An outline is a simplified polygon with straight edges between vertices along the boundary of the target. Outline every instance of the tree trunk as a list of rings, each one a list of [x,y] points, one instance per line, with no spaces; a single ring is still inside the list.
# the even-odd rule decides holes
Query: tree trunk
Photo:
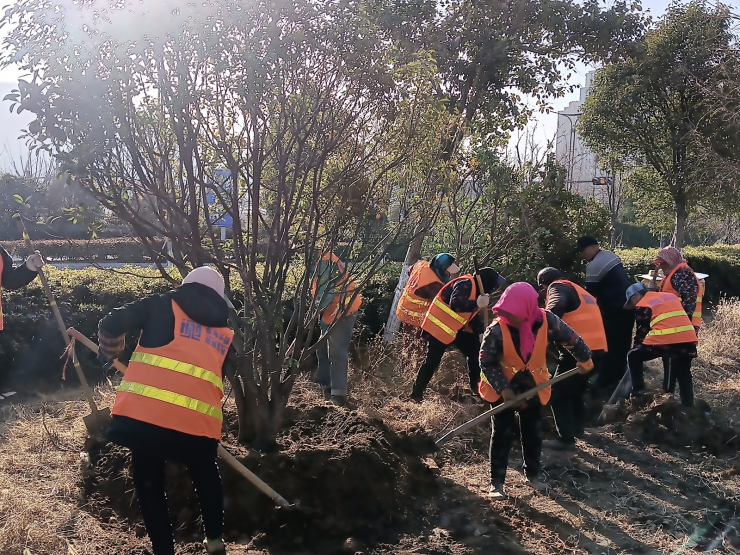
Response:
[[[684,236],[687,213],[684,195],[680,193],[680,194],[676,196],[674,205],[675,215],[675,220],[674,243],[675,248],[681,250],[684,246]]]
[[[406,284],[408,280],[408,268],[421,259],[421,249],[425,235],[421,231],[420,226],[416,228],[414,238],[409,245],[402,269],[399,277],[399,281],[395,291],[394,297],[387,323],[386,324],[383,339],[384,344],[392,342],[400,327],[401,322],[396,315],[396,308]]]

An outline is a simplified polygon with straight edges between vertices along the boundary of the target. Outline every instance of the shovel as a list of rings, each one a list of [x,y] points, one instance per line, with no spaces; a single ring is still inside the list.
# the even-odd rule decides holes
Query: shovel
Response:
[[[478,261],[477,256],[473,256],[473,260],[475,272],[475,277],[479,293],[477,294],[481,295],[485,294],[483,287],[481,278],[479,274],[479,265]],[[489,323],[489,317],[490,313],[487,305],[484,310],[483,314],[484,320],[484,325],[487,330]]]
[[[65,344],[69,349],[74,368],[83,390],[84,396],[90,407],[92,413],[83,417],[83,421],[91,438],[98,439],[102,437],[110,422],[110,408],[98,409],[96,405],[92,391],[86,380],[73,347],[70,348],[70,339],[67,333],[66,328],[54,296],[43,269],[39,268],[38,273],[57,324],[63,336]],[[18,224],[27,247],[32,254],[36,251],[22,221],[18,220]]]
[[[517,396],[515,400],[509,401],[487,411],[454,429],[436,441],[437,448],[451,439],[487,420],[493,415],[513,407],[522,402],[532,397],[540,391],[574,375],[580,373],[580,368],[574,368],[559,375]]]
[[[220,444],[218,448],[218,453],[225,461],[263,493],[272,499],[279,507],[286,508],[290,508],[296,506],[289,502],[243,465]],[[99,347],[91,340],[73,328],[69,328],[65,333],[97,354],[99,354]],[[111,365],[123,375],[127,369],[126,365],[117,360],[113,360]]]

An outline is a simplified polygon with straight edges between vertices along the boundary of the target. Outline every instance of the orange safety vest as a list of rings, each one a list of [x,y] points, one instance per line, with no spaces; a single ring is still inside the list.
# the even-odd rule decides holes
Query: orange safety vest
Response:
[[[703,296],[705,289],[705,285],[698,279],[694,272],[694,276],[697,282],[698,288],[698,293],[694,313],[690,315],[693,326],[697,327],[701,327],[702,323],[702,308]],[[677,270],[682,267],[688,267],[687,262],[683,262],[678,265],[662,280],[660,290],[661,292],[672,293],[680,299],[681,298],[677,291],[673,287],[670,281]]]
[[[117,394],[112,411],[113,415],[124,416],[165,428],[196,436],[203,436],[220,440],[223,420],[221,405],[223,397],[222,367],[233,338],[233,331],[228,328],[213,328],[201,325],[190,319],[173,300],[172,309],[175,317],[174,340],[165,346],[154,348],[145,348],[138,344],[131,358],[124,379],[117,388]]]
[[[1,296],[0,298],[0,330],[1,332],[4,328],[4,316],[2,310],[2,305]],[[0,256],[0,290],[2,287],[2,281],[1,277],[4,269],[4,264],[2,256]]]
[[[465,327],[471,319],[477,315],[478,310],[466,313],[457,313],[448,306],[442,299],[442,294],[456,283],[462,280],[470,280],[473,284],[470,295],[469,300],[473,300],[477,299],[477,288],[475,280],[472,275],[464,275],[450,281],[439,291],[430,305],[420,327],[447,346],[455,340],[457,333]]]
[[[494,325],[500,325],[503,341],[503,352],[500,362],[503,372],[510,382],[518,371],[529,371],[532,375],[536,384],[541,384],[549,379],[549,373],[546,362],[546,356],[548,328],[547,319],[545,311],[541,310],[544,319],[535,339],[535,344],[529,361],[525,364],[516,350],[507,325],[499,319],[494,319]],[[485,375],[481,370],[481,379],[479,383],[479,393],[487,402],[494,403],[501,397],[486,379]],[[541,404],[546,405],[551,395],[551,386],[538,392]]]
[[[651,309],[652,313],[649,332],[643,341],[647,345],[666,345],[684,343],[697,343],[698,341],[694,327],[688,317],[679,298],[672,293],[660,292],[647,292],[637,305],[637,307],[646,307]]]
[[[333,252],[326,252],[321,256],[320,261],[330,261],[337,266],[341,275],[334,287],[335,294],[332,300],[329,304],[322,312],[322,318],[326,325],[331,325],[339,314],[342,312],[340,302],[345,306],[350,305],[346,315],[351,314],[359,310],[363,300],[359,294],[354,299],[352,299],[356,286],[353,280],[350,279],[340,259]],[[317,282],[315,278],[313,284],[312,291],[315,298],[317,293]]]
[[[601,313],[595,298],[578,285],[567,280],[557,280],[552,283],[562,283],[570,285],[574,288],[578,295],[580,300],[580,305],[578,309],[564,314],[562,321],[569,325],[584,341],[592,351],[602,350],[607,353],[607,343],[604,326]]]
[[[417,327],[421,327],[423,320],[431,302],[416,295],[418,289],[434,283],[442,283],[427,261],[420,260],[412,267],[408,281],[402,293],[397,305],[396,314],[401,322]]]

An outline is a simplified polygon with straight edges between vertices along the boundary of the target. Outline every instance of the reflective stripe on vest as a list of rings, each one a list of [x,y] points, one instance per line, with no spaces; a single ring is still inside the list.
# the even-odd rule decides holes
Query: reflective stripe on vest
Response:
[[[149,386],[137,383],[123,381],[116,389],[120,392],[132,393],[192,410],[217,419],[221,421],[223,420],[222,408],[213,406],[201,401],[172,392]]]
[[[473,312],[459,314],[449,307],[442,299],[442,295],[451,288],[458,282],[462,280],[469,280],[472,285],[470,295],[468,300],[473,301],[477,296],[477,288],[473,277],[469,275],[465,275],[454,279],[449,282],[439,291],[430,305],[428,310],[421,325],[422,329],[444,344],[451,344],[455,339],[458,332],[465,327],[468,322],[478,313],[477,309]]]
[[[697,343],[697,338],[694,327],[684,309],[679,298],[675,294],[664,292],[647,292],[637,304],[637,307],[652,309],[650,329],[643,342],[647,345],[667,345],[685,343]]]
[[[703,305],[702,307],[705,285],[696,276],[692,268],[692,272],[697,283],[697,297],[695,303],[695,309],[693,313],[689,315],[692,321],[692,325],[696,327],[701,327],[702,323],[701,316],[702,318]],[[686,267],[690,269],[687,262],[682,262],[675,267],[661,282],[660,291],[673,294],[674,295],[681,299],[681,297],[672,285],[671,281],[674,275],[679,268]]]
[[[396,308],[396,316],[404,323],[416,327],[421,327],[425,315],[428,309],[431,304],[430,300],[422,298],[416,295],[416,291],[431,284],[436,283],[442,286],[441,282],[436,274],[430,267],[428,261],[420,260],[410,268],[409,274],[409,278],[403,290]]]
[[[167,344],[160,347],[143,347],[139,344],[132,356],[123,381],[117,389],[116,399],[111,412],[115,416],[123,416],[190,435],[221,439],[223,416],[221,407],[223,396],[222,368],[233,338],[233,333],[228,327],[214,328],[203,325],[193,320],[172,299],[171,304],[174,320],[173,339]]]
[[[189,375],[206,381],[214,385],[223,393],[223,383],[221,378],[212,372],[203,368],[161,356],[139,352],[134,352],[129,361],[136,362],[141,362],[146,364]]]

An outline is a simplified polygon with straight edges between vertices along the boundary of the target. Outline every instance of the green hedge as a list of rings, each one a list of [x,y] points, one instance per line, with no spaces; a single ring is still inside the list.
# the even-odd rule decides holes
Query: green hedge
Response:
[[[722,296],[740,297],[740,245],[720,245],[708,247],[686,247],[683,252],[688,263],[695,271],[708,274],[705,297],[709,303],[716,303]],[[654,268],[653,262],[657,255],[659,249],[632,248],[615,251],[621,258],[626,269],[631,276],[645,273]]]
[[[139,262],[152,260],[143,245],[139,242],[132,238],[121,237],[115,238],[88,240],[46,240],[34,241],[35,248],[41,252],[46,259],[56,261],[97,261],[120,262]],[[26,258],[28,251],[24,242],[20,241],[0,241],[0,245],[12,256],[20,258]]]
[[[18,381],[42,379],[52,388],[57,388],[64,362],[59,358],[64,349],[62,337],[51,314],[41,283],[37,278],[26,288],[15,291],[3,290],[3,310],[5,317],[5,329],[0,335],[0,387],[11,386]],[[153,293],[164,292],[170,287],[155,271],[136,268],[127,269],[138,275],[118,274],[94,268],[82,270],[61,270],[48,266],[45,270],[66,325],[77,329],[89,337],[96,336],[98,321],[111,309]],[[78,348],[77,352],[84,367],[91,377],[100,377],[99,365],[87,349]],[[67,370],[68,382],[77,383],[71,363]],[[132,334],[127,343],[132,347],[136,343],[137,337]]]

